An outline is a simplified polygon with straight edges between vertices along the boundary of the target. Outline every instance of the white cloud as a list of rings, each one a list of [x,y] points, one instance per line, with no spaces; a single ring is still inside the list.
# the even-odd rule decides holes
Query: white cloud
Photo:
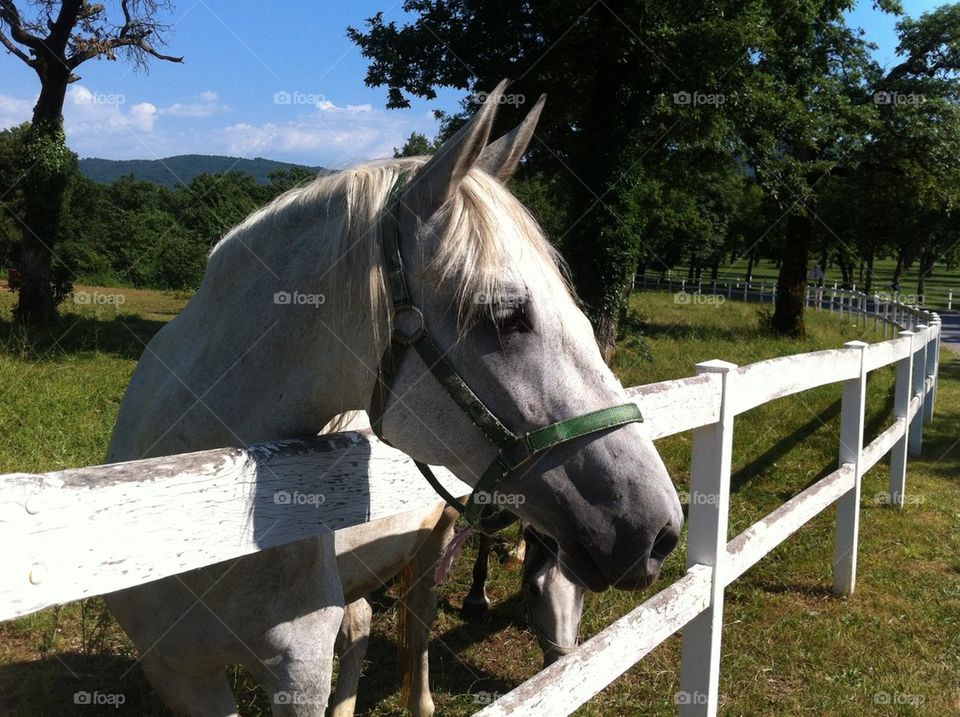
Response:
[[[4,129],[29,121],[32,115],[32,110],[35,100],[27,100],[0,94],[0,129]]]
[[[220,103],[218,93],[211,91],[204,91],[197,96],[193,102],[183,103],[176,103],[160,110],[160,113],[177,117],[208,117],[229,111],[229,107],[225,104]]]
[[[299,163],[336,168],[366,160],[388,157],[414,131],[434,135],[438,123],[429,113],[376,109],[368,103],[340,105],[321,97],[313,103],[290,106],[270,105],[267,118],[253,120],[249,118],[217,125],[215,117],[228,110],[239,115],[237,108],[227,108],[216,92],[208,90],[180,103],[163,106],[148,102],[131,103],[124,95],[103,93],[76,83],[70,88],[64,110],[68,145],[82,157],[124,158],[154,158],[186,153],[223,154],[248,157],[261,156]],[[0,95],[0,129],[28,120],[32,111],[33,100]],[[258,116],[263,109],[255,107]]]

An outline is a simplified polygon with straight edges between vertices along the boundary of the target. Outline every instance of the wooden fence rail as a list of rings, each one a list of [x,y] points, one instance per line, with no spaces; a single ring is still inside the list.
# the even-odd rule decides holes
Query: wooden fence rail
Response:
[[[829,505],[838,503],[833,588],[840,595],[855,589],[860,489],[863,474],[890,453],[889,505],[904,505],[907,457],[920,451],[923,423],[932,419],[939,358],[940,320],[935,314],[894,303],[881,320],[911,325],[894,339],[874,344],[850,342],[840,349],[783,357],[740,367],[720,360],[698,364],[696,376],[627,389],[646,415],[644,425],[653,439],[693,430],[686,575],[481,712],[480,716],[570,714],[670,636],[683,628],[680,692],[676,696],[681,715],[716,715],[724,588]],[[0,620],[15,618],[58,603],[108,592],[364,522],[379,520],[439,502],[408,458],[365,432],[344,432],[302,441],[289,441],[46,473],[0,475],[0,540],[7,548],[0,556]],[[843,384],[839,467],[732,539],[727,539],[732,440],[736,416],[765,403],[831,383]],[[863,445],[867,374],[886,365],[896,365],[894,422],[868,445]],[[436,473],[455,495],[465,495],[469,488],[445,470]]]

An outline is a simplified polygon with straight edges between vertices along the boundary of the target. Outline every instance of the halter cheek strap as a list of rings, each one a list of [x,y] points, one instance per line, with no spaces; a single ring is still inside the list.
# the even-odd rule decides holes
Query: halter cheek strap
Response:
[[[417,467],[437,493],[449,504],[463,514],[471,525],[485,532],[495,532],[516,519],[506,510],[491,514],[495,493],[501,482],[524,464],[554,447],[578,438],[643,420],[640,410],[634,403],[605,408],[562,421],[519,435],[507,428],[470,389],[428,335],[422,311],[411,300],[404,273],[400,245],[399,210],[406,174],[401,172],[391,191],[382,226],[382,245],[392,301],[393,329],[390,342],[381,358],[369,413],[373,431],[384,441],[382,422],[391,388],[407,350],[413,348],[445,391],[498,450],[497,456],[480,477],[465,507],[441,485],[428,465],[415,461]]]

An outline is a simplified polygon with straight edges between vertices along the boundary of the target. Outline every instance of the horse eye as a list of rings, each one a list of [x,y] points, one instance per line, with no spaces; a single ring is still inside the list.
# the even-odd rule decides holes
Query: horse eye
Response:
[[[522,304],[518,306],[512,307],[501,314],[499,312],[494,315],[494,320],[500,334],[525,333],[532,330],[532,326],[524,306]]]

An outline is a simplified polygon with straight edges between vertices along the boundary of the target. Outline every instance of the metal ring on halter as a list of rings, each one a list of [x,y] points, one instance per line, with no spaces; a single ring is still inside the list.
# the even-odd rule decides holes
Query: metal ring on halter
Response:
[[[408,304],[395,309],[393,324],[393,340],[402,345],[407,346],[415,343],[423,337],[426,333],[425,319],[421,310],[415,306]],[[418,324],[416,329],[412,334],[408,335],[402,332],[400,328],[400,319],[407,312],[413,313],[416,317]]]

